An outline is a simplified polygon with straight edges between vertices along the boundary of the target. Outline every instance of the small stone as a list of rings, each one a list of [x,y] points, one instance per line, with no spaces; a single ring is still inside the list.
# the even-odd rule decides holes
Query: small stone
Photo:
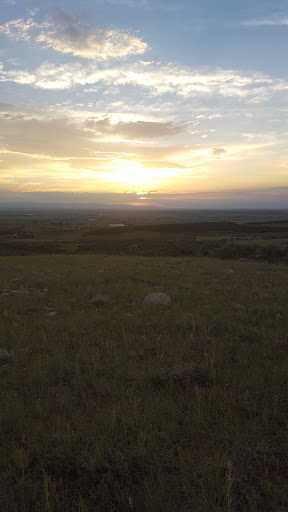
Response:
[[[166,305],[170,303],[171,299],[171,297],[165,293],[157,292],[155,293],[151,293],[146,296],[145,297],[143,301],[146,304],[164,304]]]
[[[243,262],[247,262],[250,260],[247,258],[241,258],[237,260]]]
[[[54,317],[58,314],[57,313],[56,311],[52,311],[45,314],[50,317]]]
[[[228,274],[233,274],[234,272],[234,270],[232,269],[225,269],[224,268],[223,273]]]

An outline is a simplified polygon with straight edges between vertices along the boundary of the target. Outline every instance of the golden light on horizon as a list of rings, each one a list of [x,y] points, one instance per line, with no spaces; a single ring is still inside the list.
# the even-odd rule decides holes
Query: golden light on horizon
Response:
[[[162,170],[155,168],[143,168],[139,162],[135,161],[120,161],[115,164],[114,169],[110,172],[108,177],[109,181],[122,188],[125,187],[137,192],[150,190],[160,185],[166,177]]]

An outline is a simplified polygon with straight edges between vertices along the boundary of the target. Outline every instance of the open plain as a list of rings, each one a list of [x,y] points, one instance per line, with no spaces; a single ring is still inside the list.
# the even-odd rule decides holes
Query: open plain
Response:
[[[287,264],[288,212],[246,213],[158,213],[96,212],[37,212],[33,215],[1,213],[0,304],[1,339],[0,348],[0,424],[1,430],[0,467],[0,495],[1,511],[119,512],[133,510],[137,512],[241,512],[286,511],[288,507],[287,412],[288,390],[288,318],[287,311],[288,269]],[[145,304],[144,297],[151,293],[165,293],[172,299],[166,304]],[[125,226],[111,227],[115,222]]]

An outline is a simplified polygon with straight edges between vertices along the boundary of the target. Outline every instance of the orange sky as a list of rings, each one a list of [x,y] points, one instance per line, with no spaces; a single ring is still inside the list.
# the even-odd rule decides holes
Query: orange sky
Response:
[[[173,195],[184,204],[189,195],[216,193],[232,200],[237,191],[262,191],[261,205],[268,204],[269,190],[283,190],[282,206],[288,185],[287,120],[288,78],[272,69],[263,61],[261,52],[253,52],[252,30],[255,36],[273,29],[276,38],[283,19],[257,18],[256,10],[248,20],[240,12],[230,13],[236,31],[250,40],[251,57],[247,54],[249,66],[241,64],[241,45],[234,47],[234,67],[229,48],[222,46],[216,66],[211,64],[207,46],[213,54],[213,47],[206,42],[195,58],[180,42],[180,33],[172,33],[176,44],[173,60],[169,61],[165,48],[157,47],[156,29],[146,8],[150,3],[129,5],[121,0],[114,13],[126,13],[134,30],[127,30],[118,16],[112,29],[105,17],[108,11],[94,8],[88,17],[76,12],[69,13],[65,4],[51,15],[52,9],[24,7],[14,2],[7,3],[0,31],[2,46],[0,73],[4,100],[0,104],[0,197],[17,197],[19,202],[32,193],[41,202],[44,193],[61,193],[64,201],[71,194],[91,194],[109,194],[108,206],[118,201],[118,194],[134,193],[133,203],[165,206]],[[150,41],[145,29],[145,20],[152,22],[155,37]],[[200,31],[193,33],[193,41],[204,41]],[[222,19],[215,10],[218,25],[225,31]],[[96,24],[97,12],[102,20],[101,28]],[[174,20],[167,17],[167,29]],[[155,200],[155,194],[161,195],[161,202]],[[207,27],[207,37],[214,41]],[[204,1],[202,15],[206,20]]]

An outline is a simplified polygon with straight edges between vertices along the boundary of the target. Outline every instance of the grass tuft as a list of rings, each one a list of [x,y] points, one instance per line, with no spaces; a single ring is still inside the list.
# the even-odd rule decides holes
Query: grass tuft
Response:
[[[7,348],[0,348],[0,360],[8,361],[13,362],[14,360],[14,354],[12,350],[7,350]]]
[[[93,295],[90,301],[91,304],[99,306],[103,306],[107,304],[109,302],[110,298],[107,294],[99,293],[97,293]]]

